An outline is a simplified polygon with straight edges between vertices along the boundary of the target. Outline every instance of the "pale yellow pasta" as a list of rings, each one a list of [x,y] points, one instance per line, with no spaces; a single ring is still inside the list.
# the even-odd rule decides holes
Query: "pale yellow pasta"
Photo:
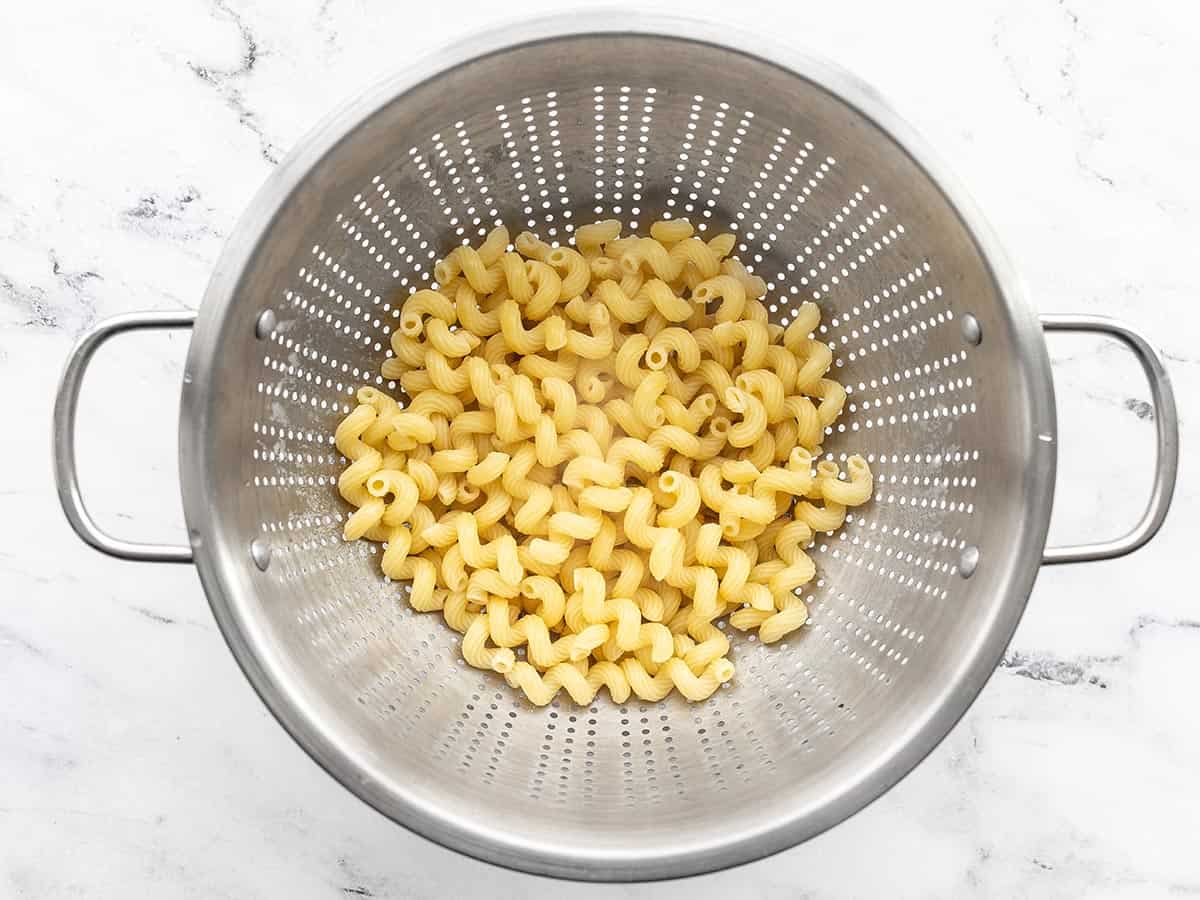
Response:
[[[589,485],[581,490],[579,496],[580,505],[592,507],[599,510],[612,513],[621,512],[628,508],[632,498],[632,491],[626,487],[609,487],[598,485]]]
[[[799,364],[795,355],[785,347],[778,344],[773,343],[767,347],[765,367],[773,371],[782,383],[787,393],[793,390],[796,384],[799,370]]]
[[[439,596],[436,584],[438,566],[436,562],[424,556],[422,557],[409,557],[405,560],[409,565],[405,568],[403,564],[394,571],[390,571],[385,567],[384,572],[394,579],[406,577],[411,578],[409,601],[413,608],[419,611],[430,611],[440,608],[445,599]]]
[[[521,308],[515,300],[507,300],[499,307],[501,333],[510,351],[526,355],[536,354],[546,347],[546,324],[544,320],[527,330],[523,325]]]
[[[489,596],[500,596],[509,599],[517,597],[519,593],[519,586],[515,585],[494,569],[475,568],[470,574],[466,584],[465,592],[469,601],[476,604],[485,605]],[[458,549],[457,545],[448,549],[445,556],[449,556]]]
[[[579,398],[590,404],[598,404],[604,401],[608,394],[609,386],[606,380],[600,374],[595,373],[584,376],[580,376],[578,390]]]
[[[597,510],[582,513],[566,510],[561,510],[554,513],[550,519],[550,528],[551,534],[558,532],[567,535],[576,540],[589,540],[595,537],[599,532],[601,524],[601,518]]]
[[[612,352],[614,344],[609,312],[603,304],[596,304],[590,308],[588,316],[588,326],[590,333],[570,329],[566,333],[565,346],[568,352],[588,360],[606,360]]]
[[[603,245],[619,236],[621,231],[621,223],[617,220],[610,219],[582,226],[575,230],[575,237],[576,247],[583,256],[588,258],[598,256],[603,252]]]
[[[446,357],[458,358],[466,356],[481,343],[480,337],[468,331],[462,330],[451,331],[446,322],[440,319],[430,319],[425,329],[427,339],[434,349]]]
[[[519,421],[529,424],[536,424],[542,416],[542,404],[539,399],[532,380],[526,374],[517,374],[507,383],[513,398],[514,408]]]
[[[455,359],[453,363],[445,356],[433,348],[426,350],[424,361],[425,369],[434,387],[441,392],[449,394],[457,394],[467,389],[469,382],[468,372],[462,364],[461,360]]]
[[[515,512],[512,522],[515,529],[525,535],[543,535],[548,533],[548,518],[553,507],[553,494],[548,487],[538,484],[526,485],[527,494]]]
[[[597,286],[597,282],[615,284],[617,280],[621,279],[625,273],[621,270],[618,261],[602,255],[588,258],[593,286]]]
[[[341,497],[357,508],[346,521],[342,534],[346,540],[354,540],[363,536],[381,521],[386,507],[382,500],[371,495],[366,488],[366,480],[382,466],[382,457],[380,452],[363,441],[362,435],[378,416],[372,406],[360,405],[340,424],[335,435],[335,444],[343,455],[352,462],[339,476],[338,487]]]
[[[597,558],[593,560],[591,551],[598,547],[598,542],[593,542],[593,546],[589,550],[589,563],[605,571],[616,573],[616,578],[610,586],[610,592],[612,597],[627,597],[636,599],[641,590],[646,573],[646,566],[642,555],[636,551],[628,548],[618,548],[596,554]],[[643,610],[643,616],[648,619],[654,619]],[[614,528],[613,540],[615,544],[616,536]]]
[[[666,367],[671,354],[675,355],[677,367],[683,372],[692,372],[699,366],[701,359],[700,347],[691,333],[681,327],[667,327],[657,333],[651,342],[645,356],[647,366],[651,369],[660,370]]]
[[[627,466],[630,462],[645,473],[656,472],[661,469],[666,457],[665,451],[637,438],[623,437],[613,441],[604,460],[617,467],[623,480],[631,473],[627,471]]]
[[[700,438],[692,434],[680,426],[669,424],[663,424],[654,430],[645,441],[652,447],[665,451],[670,450],[694,459],[701,457],[703,449]]]
[[[646,317],[654,308],[652,300],[643,290],[644,281],[634,293],[626,293],[620,281],[607,279],[595,284],[592,297],[605,305],[614,319],[623,324],[636,324],[644,321]],[[624,274],[618,268],[618,275]],[[612,266],[618,265],[613,261]]]
[[[550,486],[553,498],[553,506],[554,512],[573,512],[577,511],[578,507],[575,501],[575,495],[565,485],[559,484],[554,484]]]
[[[765,469],[775,460],[775,441],[774,434],[768,430],[763,433],[760,439],[751,446],[740,451],[740,458],[751,462],[760,469]]]
[[[542,261],[552,248],[549,244],[542,241],[531,232],[526,231],[518,234],[513,241],[514,246],[516,251],[528,259]]]
[[[349,515],[343,529],[343,536],[345,540],[356,540],[364,536],[382,522],[386,509],[384,502],[376,498],[369,498]]]
[[[728,378],[729,371],[736,368],[737,362],[733,346],[720,344],[709,327],[697,327],[690,331],[701,352],[701,365],[709,364],[720,368]]]
[[[455,417],[464,412],[464,407],[462,401],[453,395],[437,390],[431,389],[415,395],[404,411],[409,414],[419,417],[428,417],[433,414],[437,414],[449,419]],[[431,443],[433,438],[420,438],[420,443]]]
[[[535,426],[524,424],[519,421],[516,411],[515,402],[509,390],[497,394],[494,406],[494,413],[496,425],[496,434],[504,443],[514,443],[522,441],[532,436],[535,432]]]
[[[382,372],[413,398],[405,405],[377,387],[364,387],[333,438],[346,463],[336,487],[351,508],[343,537],[383,542],[381,566],[388,578],[409,583],[409,603],[418,611],[440,611],[448,626],[462,634],[462,655],[470,665],[500,673],[533,704],[548,704],[562,690],[576,703],[589,704],[603,688],[615,702],[660,700],[673,691],[694,702],[709,696],[734,675],[729,637],[715,624],[723,616],[770,644],[803,627],[809,610],[797,592],[817,574],[806,549],[815,533],[839,529],[848,508],[868,501],[874,491],[870,469],[860,456],[847,457],[844,475],[830,458],[818,461],[822,441],[846,405],[846,391],[830,376],[831,348],[815,338],[821,310],[803,303],[786,329],[769,322],[765,282],[732,257],[733,234],[699,238],[689,221],[676,219],[652,223],[649,237],[622,237],[618,220],[580,226],[572,246],[553,246],[524,231],[509,250],[507,229],[496,227],[477,248],[458,246],[434,268],[437,289],[416,289],[403,299]]]
[[[669,282],[679,277],[682,271],[683,262],[671,256],[670,252],[658,241],[652,238],[639,237],[629,240],[619,258],[620,267],[627,272],[636,272],[644,268],[658,279]]]
[[[668,322],[683,322],[689,318],[693,310],[693,302],[678,295],[667,282],[658,278],[652,278],[643,285],[638,295],[650,301],[655,310]],[[654,326],[642,328],[649,337],[657,330]]]
[[[500,487],[493,483],[485,486],[481,489],[470,485],[460,485],[458,500],[460,504],[468,502],[464,498],[464,489],[470,487],[486,496],[486,500],[473,511],[480,530],[481,535],[491,531],[494,526],[498,526],[506,518],[513,506],[513,498]],[[385,511],[385,523],[388,515]]]
[[[539,321],[546,316],[558,301],[562,294],[562,283],[559,274],[550,266],[538,260],[531,259],[526,262],[527,274],[535,289],[534,295],[525,307],[524,314],[530,320]]]
[[[362,441],[369,445],[378,448],[394,428],[394,418],[404,414],[396,401],[386,393],[365,385],[356,392],[356,397],[359,403],[371,406],[376,412],[376,418],[361,435]]]
[[[682,536],[677,529],[653,525],[654,505],[652,492],[645,488],[635,488],[630,503],[625,512],[624,525],[625,534],[631,543],[649,552],[649,571],[655,579],[664,580],[672,565],[677,550],[682,544]]]
[[[619,659],[625,653],[632,653],[636,658],[643,649],[649,651],[648,662],[653,665],[660,665],[672,657],[675,651],[674,637],[672,633],[665,625],[658,623],[641,623],[634,639],[623,646],[615,633],[610,629],[610,638],[599,649],[602,655],[613,660]],[[637,620],[641,622],[640,610],[632,600],[614,600],[609,603],[621,603],[635,611]]]
[[[719,275],[700,283],[692,292],[692,300],[700,305],[706,305],[719,300],[720,304],[716,310],[716,322],[721,323],[735,322],[741,318],[747,301],[747,292],[742,282],[730,275]]]
[[[782,420],[786,413],[785,403],[786,397],[784,384],[777,374],[766,369],[759,369],[742,372],[735,379],[735,386],[741,390],[754,395],[762,404],[766,412],[769,423],[774,424]]]
[[[454,300],[457,319],[466,331],[481,338],[490,336],[499,330],[499,316],[497,311],[493,310],[484,311],[479,305],[478,296],[465,280],[457,283]]]
[[[559,316],[550,316],[545,319],[545,346],[547,351],[555,352],[567,347],[570,330],[565,320]]]
[[[495,433],[495,415],[493,411],[485,409],[478,409],[465,411],[454,417],[449,421],[449,437],[452,445],[457,446],[461,443],[462,438],[472,436],[489,436]],[[491,451],[490,447],[480,455],[486,457]]]
[[[560,272],[561,281],[560,300],[565,301],[578,296],[587,288],[591,278],[590,267],[582,255],[574,249],[567,247],[558,247],[550,250],[543,258],[546,263]]]
[[[390,526],[397,526],[408,522],[420,498],[420,488],[415,479],[408,474],[397,469],[379,469],[366,480],[366,488],[371,495],[382,500],[390,495],[394,499],[386,507],[382,517],[383,522]]]
[[[452,545],[446,549],[442,556],[441,563],[441,579],[448,589],[454,592],[465,592],[469,582],[470,576],[467,571],[465,560],[458,545]]]
[[[700,470],[698,481],[698,486],[704,504],[711,510],[717,513],[723,510],[730,495],[722,484],[721,466],[710,464]]]
[[[579,457],[567,463],[562,474],[563,484],[570,488],[582,488],[589,483],[614,488],[620,487],[625,476],[619,465],[606,459],[597,459],[585,457]]]
[[[765,295],[767,291],[767,284],[761,277],[751,274],[738,259],[725,259],[722,263],[722,272],[735,278],[742,286],[748,299],[756,299]]]
[[[810,539],[813,534],[805,522],[797,520],[787,524],[775,537],[775,547],[780,560],[786,565],[771,575],[767,583],[773,595],[778,598],[791,594],[795,589],[811,580],[815,574],[815,566],[809,556],[800,547]]]
[[[827,344],[810,338],[819,321],[819,310],[814,303],[809,302],[802,305],[791,324],[787,328],[783,336],[784,346],[796,356],[800,364],[794,389],[807,393],[826,373],[832,364],[832,352]]]
[[[741,484],[752,483],[758,480],[761,475],[760,470],[751,462],[747,460],[726,460],[721,463],[719,471],[721,478],[734,484]]]
[[[615,398],[604,403],[603,409],[614,425],[627,435],[645,441],[649,436],[653,427],[641,420],[628,400],[620,398]]]
[[[651,342],[642,334],[634,334],[625,338],[618,348],[614,361],[614,371],[617,379],[625,388],[636,389],[641,382],[649,373],[639,366]]]
[[[873,489],[873,480],[869,467],[861,456],[851,456],[847,461],[847,481],[839,480],[837,466],[830,461],[823,461],[817,466],[816,489],[827,502],[832,502],[845,506],[856,506],[866,502],[870,497]]]
[[[657,521],[660,526],[672,528],[681,528],[689,522],[693,521],[700,510],[701,502],[699,488],[692,476],[673,471],[661,473],[659,480],[659,486],[664,492],[672,497],[672,503],[659,513]]]
[[[745,321],[752,321],[762,326],[766,330],[769,342],[781,339],[785,329],[770,322],[768,312],[765,306],[758,301],[748,301],[744,315]]]
[[[844,522],[846,513],[846,507],[833,501],[827,501],[819,507],[807,501],[802,501],[797,503],[795,511],[796,518],[803,521],[815,532],[831,533],[841,527]]]
[[[539,356],[527,356],[522,358],[518,364],[518,371],[528,375],[532,378],[541,379],[548,377],[555,377],[566,380],[576,378],[578,373],[579,361],[573,354],[560,352],[555,359]]]
[[[741,420],[731,427],[728,438],[730,445],[737,448],[749,447],[762,438],[767,428],[768,418],[764,405],[757,397],[736,387],[726,389],[723,398],[724,402],[730,411],[741,416]]]
[[[734,673],[733,664],[727,659],[723,658],[713,661],[700,676],[692,672],[683,659],[672,657],[665,662],[652,677],[639,660],[627,658],[621,662],[622,671],[631,692],[643,700],[656,701],[664,699],[674,688],[686,699],[695,702],[709,698],[724,683],[731,679]]]
[[[631,691],[629,681],[623,671],[616,663],[605,661],[598,662],[582,671],[575,664],[561,663],[550,668],[543,674],[527,662],[519,661],[505,677],[511,686],[519,688],[531,703],[542,706],[551,703],[559,691],[565,689],[572,700],[580,706],[586,706],[592,702],[601,687],[607,687],[612,700],[619,703],[627,701]]]
[[[574,539],[562,532],[551,529],[547,538],[533,538],[528,545],[528,552],[534,562],[550,566],[559,565],[565,562],[574,545]]]
[[[506,366],[509,358],[513,351],[503,334],[498,333],[491,336],[484,342],[480,356],[491,365],[497,368]]]
[[[658,398],[658,405],[663,411],[667,422],[694,433],[699,432],[707,419],[713,415],[717,407],[716,396],[710,392],[704,392],[696,397],[689,405],[685,406],[682,401],[667,393]]]
[[[443,598],[443,604],[441,608],[444,619],[449,627],[461,633],[465,633],[476,617],[476,614],[468,611],[468,603],[465,590],[447,590]]]
[[[687,623],[688,635],[694,642],[693,646],[686,649],[682,655],[683,660],[694,673],[700,674],[712,663],[726,656],[730,648],[729,640],[722,631],[711,623],[696,615],[690,615]]]
[[[389,371],[399,374],[406,372],[410,369],[423,365],[425,346],[424,342],[414,337],[410,337],[398,328],[391,336],[390,345],[395,358],[385,361],[385,367]],[[415,319],[415,327],[423,329],[423,325],[419,317]]]
[[[744,345],[739,364],[745,369],[760,369],[766,360],[767,348],[770,342],[770,336],[764,324],[750,320],[743,319],[735,322],[721,322],[714,327],[713,333],[718,343],[727,346]]]
[[[562,433],[574,428],[578,419],[578,398],[571,384],[564,379],[548,376],[541,379],[541,390],[552,410],[552,417],[556,430]]]
[[[552,418],[544,414],[539,421],[534,434],[536,456],[539,464],[545,467],[554,467],[574,457],[583,456],[602,458],[603,454],[595,438],[585,430],[577,428],[560,436]]]
[[[818,447],[823,436],[823,423],[817,408],[808,397],[796,395],[785,399],[785,408],[789,416],[795,421],[797,430],[796,435],[797,442],[805,448],[814,449]]]
[[[409,338],[417,338],[424,332],[425,316],[439,319],[448,324],[454,324],[458,318],[454,306],[449,299],[442,294],[431,290],[419,290],[412,294],[402,305],[399,328],[399,332]]]
[[[464,473],[478,462],[477,450],[473,442],[464,439],[457,442],[453,448],[438,450],[430,458],[429,465],[438,475]]]
[[[650,228],[650,236],[666,248],[693,235],[694,229],[690,222],[684,218],[679,219],[661,220],[652,224]]]
[[[672,258],[680,261],[685,267],[689,266],[694,267],[696,274],[696,283],[717,276],[720,271],[721,258],[722,254],[699,238],[692,237],[681,240],[670,247],[670,254]]]
[[[737,242],[736,238],[732,233],[724,232],[716,235],[708,241],[709,248],[718,258],[722,260],[732,252]]]
[[[697,379],[698,385],[710,387],[717,397],[723,398],[726,390],[733,386],[733,380],[730,374],[729,369],[714,359],[703,359],[700,365],[691,377]]]
[[[530,281],[524,259],[518,253],[506,252],[500,259],[500,266],[509,295],[519,303],[526,304],[533,297],[534,289]]]
[[[660,371],[654,371],[646,375],[633,393],[631,404],[634,413],[643,424],[650,428],[657,428],[665,423],[665,414],[657,403],[658,399],[664,391],[667,383],[667,376]]]
[[[488,621],[482,616],[476,616],[471,622],[464,635],[461,646],[464,659],[471,665],[483,669],[490,669],[503,674],[511,671],[516,661],[515,655],[510,648],[490,648],[485,645],[488,636]]]
[[[460,272],[474,290],[483,293],[492,293],[502,284],[504,278],[500,269],[491,267],[502,255],[508,243],[508,231],[501,226],[491,231],[478,250],[465,245],[455,248],[446,258],[435,265],[434,275],[439,283],[445,284]]]
[[[839,383],[830,379],[821,378],[809,392],[821,401],[817,408],[818,417],[824,427],[829,427],[839,417],[846,402],[846,392],[843,386]]]
[[[433,378],[427,369],[421,368],[404,372],[398,379],[402,390],[410,396],[435,388]]]

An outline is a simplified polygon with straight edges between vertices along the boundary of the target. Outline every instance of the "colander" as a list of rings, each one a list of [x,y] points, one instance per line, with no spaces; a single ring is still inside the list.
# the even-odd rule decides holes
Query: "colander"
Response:
[[[1081,315],[1036,318],[981,216],[908,127],[871,90],[827,63],[725,28],[632,15],[570,15],[477,35],[372,90],[323,123],[277,168],[228,241],[198,313],[142,313],[109,320],[84,337],[71,354],[57,398],[54,451],[63,508],[79,536],[105,553],[136,560],[194,561],[227,644],[266,704],[302,747],[347,788],[401,825],[466,854],[531,872],[593,880],[653,879],[699,873],[755,859],[802,841],[856,812],[913,768],[953,726],[993,671],[1020,617],[1040,564],[1116,557],[1140,546],[1158,530],[1170,502],[1178,458],[1173,396],[1160,358],[1133,329]],[[497,677],[464,665],[456,636],[437,617],[411,612],[400,585],[383,582],[376,545],[342,542],[333,429],[363,383],[377,384],[402,297],[431,281],[434,260],[499,223],[567,243],[575,226],[611,216],[642,232],[658,217],[688,217],[704,232],[735,231],[739,256],[770,283],[770,314],[782,325],[802,301],[817,300],[849,404],[824,445],[832,459],[862,452],[876,473],[876,497],[812,547],[819,578],[804,590],[812,618],[801,632],[772,647],[734,636],[735,679],[706,702],[612,703],[605,693],[584,709],[563,698],[542,710],[525,703]],[[74,465],[73,424],[81,378],[92,354],[107,338],[136,328],[193,328],[182,391],[179,445],[189,547],[136,544],[103,534],[83,508]],[[1158,457],[1152,498],[1141,522],[1124,538],[1097,545],[1044,549],[1055,478],[1057,421],[1043,328],[1099,332],[1127,343],[1146,369],[1156,412]]]

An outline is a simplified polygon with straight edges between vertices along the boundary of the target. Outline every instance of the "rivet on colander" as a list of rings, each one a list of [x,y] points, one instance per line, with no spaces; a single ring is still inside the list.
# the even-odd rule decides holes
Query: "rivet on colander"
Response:
[[[961,551],[958,567],[958,574],[964,579],[969,578],[974,574],[978,565],[980,557],[980,552],[977,546],[973,545],[969,545]]]
[[[269,336],[275,329],[277,322],[277,318],[275,312],[271,309],[265,309],[258,317],[255,324],[255,337],[261,340]]]
[[[964,338],[970,345],[980,345],[982,338],[982,332],[980,324],[978,320],[973,314],[968,313],[961,316],[961,330]]]
[[[263,537],[258,537],[251,542],[250,547],[250,554],[255,564],[260,571],[266,571],[270,563],[272,552],[269,544]]]

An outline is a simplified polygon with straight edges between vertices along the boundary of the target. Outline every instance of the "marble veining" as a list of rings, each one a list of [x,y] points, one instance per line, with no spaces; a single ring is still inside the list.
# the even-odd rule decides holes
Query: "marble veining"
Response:
[[[236,117],[238,122],[259,139],[261,157],[268,163],[277,164],[282,153],[264,134],[257,115],[248,105],[240,85],[255,70],[260,54],[258,41],[243,17],[222,0],[213,0],[213,5],[218,17],[230,20],[237,29],[243,45],[241,55],[235,67],[217,68],[189,62],[189,67],[198,79],[209,85],[218,93]]]
[[[1184,455],[1174,509],[1159,538],[1128,560],[1043,570],[1018,633],[986,690],[945,742],[897,788],[850,821],[800,848],[727,873],[657,886],[563,885],[500,870],[454,855],[392,825],[348,795],[294,746],[254,696],[223,643],[190,567],[129,565],[98,556],[71,535],[55,500],[48,451],[53,388],[70,343],[100,318],[129,310],[195,308],[228,232],[270,170],[322,115],[366,84],[474,26],[553,9],[555,2],[386,4],[346,0],[191,0],[100,5],[54,0],[8,8],[0,19],[0,118],[7,130],[0,166],[0,405],[11,423],[0,445],[0,871],[0,897],[439,897],[900,898],[1200,896],[1200,706],[1192,698],[1200,649],[1200,602],[1186,566],[1200,522],[1200,489],[1190,449],[1200,441],[1200,318],[1193,261],[1200,238],[1200,126],[1190,111],[1200,76],[1200,7],[1171,0],[1048,0],[831,4],[664,2],[662,8],[708,15],[819,50],[877,86],[943,156],[990,219],[1040,310],[1112,314],[1138,324],[1164,352],[1177,393]],[[187,334],[163,333],[133,338],[102,351],[84,393],[79,440],[84,491],[103,525],[132,539],[181,540],[174,421]],[[1059,408],[1060,468],[1051,543],[1108,538],[1135,521],[1149,489],[1156,413],[1136,362],[1113,343],[1055,335],[1049,341]]]

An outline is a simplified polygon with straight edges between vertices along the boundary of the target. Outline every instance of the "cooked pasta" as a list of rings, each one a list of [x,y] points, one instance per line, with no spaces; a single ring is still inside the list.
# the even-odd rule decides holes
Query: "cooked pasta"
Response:
[[[448,626],[462,634],[461,653],[468,664],[498,673],[536,705],[549,704],[562,690],[577,704],[590,704],[602,689],[614,700],[658,701],[675,691],[689,701],[704,700],[735,675],[720,618],[770,644],[803,627],[809,612],[799,592],[817,573],[806,549],[816,534],[834,531],[874,493],[871,470],[862,456],[845,457],[844,471],[819,446],[846,404],[846,390],[828,375],[834,362],[829,345],[815,338],[821,310],[806,302],[786,329],[768,322],[765,282],[734,258],[732,234],[705,239],[684,219],[652,223],[648,237],[622,237],[618,220],[577,227],[574,247],[549,244],[527,231],[514,238],[499,226],[476,248],[461,245],[435,266],[436,286],[412,291],[400,306],[383,375],[407,394],[407,403],[374,386],[358,390],[357,404],[337,427],[333,441],[346,463],[336,487],[350,507],[342,535],[384,543],[383,574],[409,584],[409,603],[420,612],[440,611]]]

